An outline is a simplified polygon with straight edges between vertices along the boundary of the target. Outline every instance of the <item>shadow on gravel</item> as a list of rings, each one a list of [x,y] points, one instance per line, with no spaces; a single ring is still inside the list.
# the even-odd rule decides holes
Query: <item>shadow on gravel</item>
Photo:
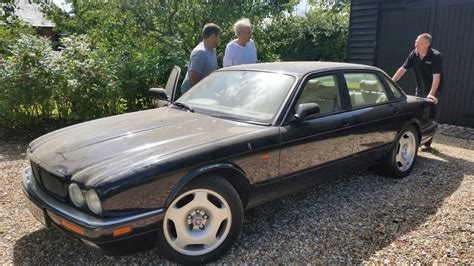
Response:
[[[26,153],[28,145],[28,141],[14,142],[16,141],[8,142],[4,141],[0,139],[0,162],[3,161],[26,160]]]
[[[317,263],[348,262],[357,263],[366,260],[376,252],[385,247],[398,238],[422,225],[430,215],[435,214],[445,198],[449,196],[458,188],[465,174],[474,174],[463,172],[470,167],[462,167],[470,162],[439,153],[435,159],[419,157],[415,168],[409,177],[399,180],[388,179],[370,172],[360,172],[325,183],[301,193],[282,198],[246,212],[242,238],[233,247],[229,253],[218,261],[218,263],[263,262],[310,262]],[[51,264],[76,263],[86,264],[93,263],[162,263],[166,261],[159,257],[157,250],[121,257],[110,257],[88,250],[56,229],[42,229],[25,236],[16,242],[14,249],[14,264],[32,263]]]

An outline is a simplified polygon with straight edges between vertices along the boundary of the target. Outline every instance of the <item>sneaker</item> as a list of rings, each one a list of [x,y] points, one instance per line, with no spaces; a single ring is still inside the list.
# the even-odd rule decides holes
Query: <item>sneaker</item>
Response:
[[[430,146],[423,146],[421,149],[422,152],[432,152],[433,150],[434,149]]]

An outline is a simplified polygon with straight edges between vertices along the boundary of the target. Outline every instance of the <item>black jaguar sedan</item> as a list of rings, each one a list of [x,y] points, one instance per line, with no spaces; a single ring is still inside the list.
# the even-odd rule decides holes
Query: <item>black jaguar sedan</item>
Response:
[[[165,89],[150,89],[150,95],[169,101],[165,107],[104,118],[75,125],[45,135],[30,143],[27,154],[30,164],[23,175],[23,185],[31,213],[46,226],[55,226],[86,246],[110,254],[126,254],[155,246],[164,257],[180,263],[202,263],[216,259],[229,249],[241,233],[245,210],[274,199],[360,168],[372,166],[391,177],[400,178],[409,174],[415,163],[418,146],[432,138],[437,125],[434,121],[434,104],[426,99],[408,96],[382,71],[374,67],[352,64],[321,62],[284,62],[238,66],[218,70],[203,80],[178,99],[174,97],[180,70],[175,67]]]

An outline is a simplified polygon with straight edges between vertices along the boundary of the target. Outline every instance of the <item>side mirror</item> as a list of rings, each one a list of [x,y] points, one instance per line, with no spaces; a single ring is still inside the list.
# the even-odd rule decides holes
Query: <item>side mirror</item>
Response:
[[[314,103],[306,103],[302,104],[299,104],[296,111],[295,118],[300,121],[304,121],[310,119],[314,117],[320,113],[320,107],[318,104]]]
[[[161,100],[168,101],[168,96],[165,90],[161,88],[150,88],[148,91],[148,95],[152,98],[157,100]]]

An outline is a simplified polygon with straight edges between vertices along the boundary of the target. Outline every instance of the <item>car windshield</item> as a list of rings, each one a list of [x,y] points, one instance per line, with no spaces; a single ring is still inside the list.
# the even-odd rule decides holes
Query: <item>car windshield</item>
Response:
[[[293,77],[285,74],[250,71],[223,71],[216,72],[201,81],[181,97],[177,101],[187,105],[192,108],[220,117],[244,121],[253,121],[266,123],[270,123],[276,115],[284,101],[296,79]]]

